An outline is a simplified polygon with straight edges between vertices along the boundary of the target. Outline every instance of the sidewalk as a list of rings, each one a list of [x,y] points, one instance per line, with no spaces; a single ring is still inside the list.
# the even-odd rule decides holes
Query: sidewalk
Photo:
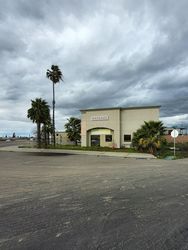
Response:
[[[54,154],[52,153],[58,154],[62,154],[64,153],[69,154],[88,155],[104,156],[117,157],[129,158],[146,159],[155,159],[156,157],[150,154],[142,153],[136,153],[118,152],[110,152],[92,151],[73,150],[49,149],[45,149],[29,148],[20,148],[17,146],[8,146],[4,147],[0,147],[0,151],[13,152],[21,152],[30,153],[28,152],[35,153],[47,153]]]

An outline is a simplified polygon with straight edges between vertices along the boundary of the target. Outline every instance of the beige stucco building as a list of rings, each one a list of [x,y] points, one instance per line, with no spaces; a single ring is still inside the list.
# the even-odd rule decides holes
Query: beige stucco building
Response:
[[[159,121],[159,112],[160,106],[149,106],[145,107],[132,107],[124,108],[116,107],[118,108],[91,109],[81,110],[82,117],[81,120],[81,146],[91,146],[95,145],[120,148],[121,147],[130,147],[132,139],[133,133],[143,125],[145,121],[152,121],[150,120]]]
[[[73,145],[74,143],[75,142],[71,142],[67,135],[67,133],[63,131],[56,131],[55,135],[56,137],[56,144],[67,145]]]

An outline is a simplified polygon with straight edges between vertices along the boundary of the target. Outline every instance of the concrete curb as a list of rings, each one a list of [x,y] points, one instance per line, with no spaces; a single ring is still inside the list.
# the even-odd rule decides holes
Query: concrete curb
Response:
[[[150,154],[140,153],[135,153],[117,152],[110,152],[92,151],[85,151],[77,150],[51,149],[46,149],[28,148],[21,148],[17,146],[5,146],[7,147],[2,147],[1,146],[0,151],[13,152],[33,153],[39,153],[64,154],[62,153],[70,154],[87,155],[100,156],[119,157],[128,158],[147,159],[156,159],[156,157]]]

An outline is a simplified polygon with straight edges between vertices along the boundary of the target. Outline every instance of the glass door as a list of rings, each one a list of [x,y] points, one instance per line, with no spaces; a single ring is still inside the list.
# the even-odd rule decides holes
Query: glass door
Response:
[[[91,146],[100,146],[100,135],[91,135]]]

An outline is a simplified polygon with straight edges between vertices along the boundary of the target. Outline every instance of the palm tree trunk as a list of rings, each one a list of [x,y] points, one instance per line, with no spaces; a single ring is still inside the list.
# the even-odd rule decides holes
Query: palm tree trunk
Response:
[[[47,145],[51,144],[50,143],[49,132],[47,132]]]
[[[53,123],[52,121],[53,127],[53,140],[54,148],[56,143],[55,138],[55,84],[53,81]]]
[[[41,138],[40,127],[40,123],[37,123],[37,139],[39,149],[41,146]]]
[[[46,128],[46,124],[44,124],[44,138],[45,148],[47,148],[47,135]]]

